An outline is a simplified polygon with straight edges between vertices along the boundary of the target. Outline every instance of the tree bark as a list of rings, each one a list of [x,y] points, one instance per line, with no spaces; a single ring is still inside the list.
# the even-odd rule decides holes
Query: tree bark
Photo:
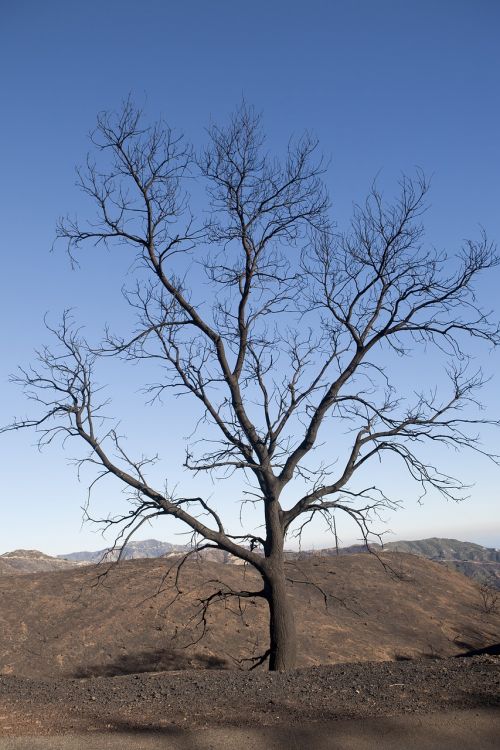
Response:
[[[296,668],[297,643],[294,612],[286,588],[286,583],[283,568],[271,566],[271,569],[264,581],[264,589],[266,598],[268,602],[270,615],[269,625],[270,631],[270,650],[269,671],[286,671]]]

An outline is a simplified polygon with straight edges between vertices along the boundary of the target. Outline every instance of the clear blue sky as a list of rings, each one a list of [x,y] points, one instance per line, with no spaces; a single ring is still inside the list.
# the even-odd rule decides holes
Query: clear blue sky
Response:
[[[55,321],[63,308],[74,305],[78,318],[96,333],[105,320],[117,320],[121,314],[120,279],[112,276],[112,259],[88,252],[79,271],[72,271],[62,249],[50,254],[56,220],[62,214],[86,210],[74,186],[74,166],[83,161],[87,150],[86,136],[99,110],[116,108],[129,91],[152,118],[160,114],[198,144],[210,119],[223,121],[243,97],[262,111],[271,147],[308,128],[316,134],[331,162],[328,178],[336,218],[345,222],[353,201],[362,198],[378,171],[387,185],[417,165],[433,176],[432,205],[427,221],[429,241],[452,250],[484,225],[492,239],[500,239],[500,4],[495,0],[424,0],[414,3],[391,0],[238,2],[222,0],[80,2],[19,0],[1,3],[0,16],[0,54],[2,117],[0,192],[1,230],[0,424],[27,412],[21,394],[6,380],[17,364],[29,362],[33,348],[48,340],[41,319],[47,311]],[[39,455],[32,434],[10,434],[1,438],[0,552],[19,547],[35,547],[51,553],[103,546],[93,527],[80,525],[85,489],[56,446]],[[405,508],[388,519],[395,538],[454,536],[500,546],[499,469],[467,456],[451,458],[453,468],[475,484],[470,502],[456,507],[434,499],[422,507],[409,498]],[[165,419],[141,409],[134,372],[121,377],[110,391],[117,405],[129,400],[131,425],[139,445],[142,430],[166,459],[164,469],[172,484],[189,482],[179,468],[183,447],[176,432],[165,428]],[[485,280],[482,290],[488,304],[500,314],[498,274]],[[499,376],[483,394],[489,411],[500,414]],[[113,507],[120,501],[119,488],[110,484],[99,500]],[[178,541],[168,523],[142,534]],[[486,372],[500,371],[498,352],[483,361]],[[319,547],[331,542],[314,531],[306,541]],[[168,419],[183,417],[177,404]]]

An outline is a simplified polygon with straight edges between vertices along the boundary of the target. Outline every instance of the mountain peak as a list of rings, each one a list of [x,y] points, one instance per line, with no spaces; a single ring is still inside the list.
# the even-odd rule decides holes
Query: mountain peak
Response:
[[[28,549],[18,549],[13,551],[2,554],[0,557],[5,558],[39,559],[50,560],[55,559],[50,556],[38,550]]]

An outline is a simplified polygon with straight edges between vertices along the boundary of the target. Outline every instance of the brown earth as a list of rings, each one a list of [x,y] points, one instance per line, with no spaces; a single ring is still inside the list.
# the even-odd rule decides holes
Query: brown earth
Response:
[[[36,550],[17,550],[0,555],[0,576],[13,575],[64,570],[72,568],[81,563],[52,557]]]
[[[207,581],[224,580],[230,587],[260,587],[256,575],[250,570],[205,561],[188,563],[183,569],[180,584],[184,594],[176,598],[172,574],[165,578],[170,561],[150,559],[126,561],[110,568],[87,566],[56,572],[0,578],[0,674],[34,678],[107,676],[195,668],[238,668],[251,666],[248,660],[264,651],[267,645],[267,614],[263,602],[248,603],[241,614],[236,607],[213,606],[207,618],[208,631],[202,639],[197,600],[218,585]],[[286,566],[297,618],[300,667],[347,662],[398,660],[427,656],[445,657],[500,642],[500,613],[483,613],[476,585],[465,577],[422,558],[399,553],[383,556],[392,569],[384,568],[375,557],[363,554],[334,558],[312,558]],[[305,580],[322,588],[327,593],[327,607],[321,593]]]
[[[212,581],[223,579],[229,587],[259,585],[254,573],[243,568],[201,561],[186,564],[180,583],[184,593],[176,598],[172,574],[164,578],[171,560],[134,560],[107,568],[86,566],[50,573],[11,575],[0,579],[0,732],[8,749],[18,736],[17,748],[33,747],[36,736],[54,746],[55,735],[67,734],[68,748],[86,746],[85,735],[107,747],[105,736],[117,736],[139,748],[143,740],[173,741],[172,747],[192,748],[200,729],[224,734],[202,747],[233,747],[233,732],[262,732],[260,747],[318,747],[318,737],[328,738],[342,720],[355,719],[344,728],[348,734],[371,721],[378,722],[358,747],[370,747],[381,742],[390,722],[414,715],[427,725],[430,714],[452,717],[446,726],[457,726],[475,716],[481,731],[468,747],[495,747],[493,724],[500,715],[500,658],[493,653],[467,658],[452,658],[460,652],[500,643],[500,615],[482,611],[476,585],[465,577],[422,558],[397,553],[384,557],[391,567],[385,569],[375,557],[364,554],[336,558],[313,558],[287,565],[298,624],[301,669],[284,674],[242,670],[250,663],[243,661],[266,647],[266,613],[261,604],[249,604],[242,613],[218,605],[208,616],[208,631],[201,641],[197,599],[220,586]],[[404,724],[393,737],[396,744],[409,728]],[[319,590],[303,581],[318,585],[327,595],[327,608]],[[429,747],[427,735],[418,747]]]

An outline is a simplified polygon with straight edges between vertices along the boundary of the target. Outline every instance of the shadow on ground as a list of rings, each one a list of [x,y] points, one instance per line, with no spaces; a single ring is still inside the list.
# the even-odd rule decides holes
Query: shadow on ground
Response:
[[[73,675],[76,678],[103,677],[110,677],[133,674],[193,669],[223,669],[229,666],[226,660],[213,655],[199,654],[190,654],[168,649],[150,649],[134,654],[124,654],[116,660],[102,664],[83,666],[76,670]]]
[[[489,711],[466,711],[410,716],[399,716],[351,721],[326,722],[299,727],[279,726],[208,728],[196,731],[176,726],[163,727],[155,731],[150,728],[146,730],[132,723],[123,722],[111,732],[45,737],[6,738],[0,741],[0,750],[80,750],[84,747],[88,750],[206,750],[232,750],[243,747],[253,750],[302,750],[309,748],[316,750],[371,750],[380,745],[386,750],[453,750],[459,747],[463,750],[497,750],[500,727],[500,713]]]
[[[463,653],[457,655],[457,657],[469,657],[481,655],[500,655],[500,643],[495,643],[479,649],[471,649]]]

